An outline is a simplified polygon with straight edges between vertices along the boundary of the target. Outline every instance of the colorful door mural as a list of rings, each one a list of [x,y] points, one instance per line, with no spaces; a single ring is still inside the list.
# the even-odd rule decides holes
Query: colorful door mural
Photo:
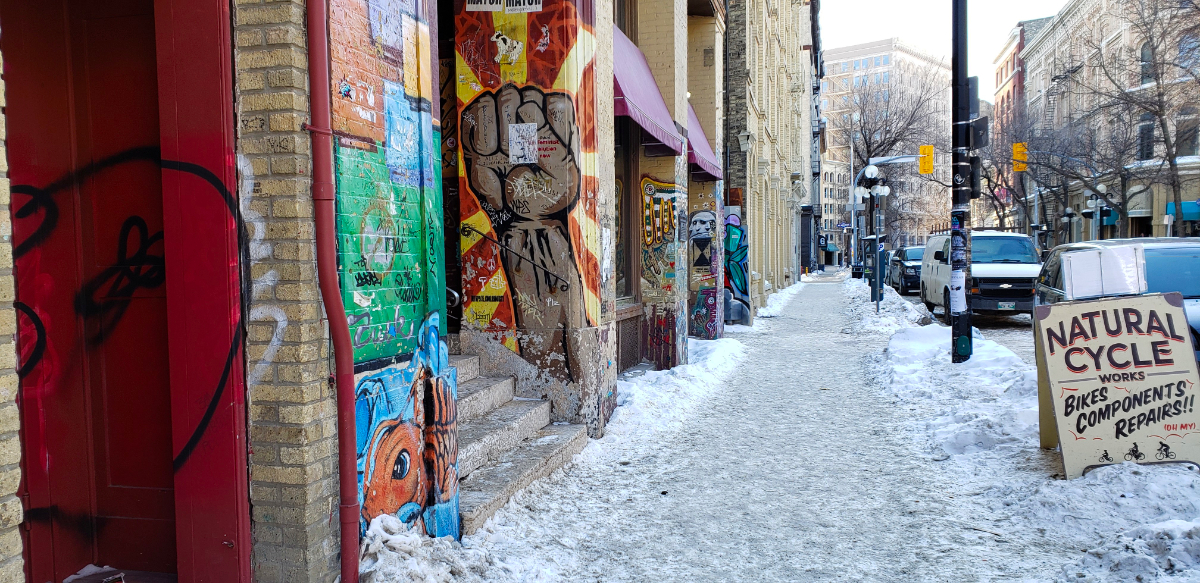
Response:
[[[689,198],[688,238],[689,242],[689,335],[705,339],[721,338],[724,329],[723,290],[724,268],[724,228],[722,199],[718,194],[719,182],[701,183],[693,182]]]
[[[592,0],[544,0],[535,4],[493,3],[478,6],[462,4],[456,18],[456,84],[460,117],[459,164],[464,326],[489,333],[556,381],[580,381],[583,355],[572,331],[597,324],[600,314],[600,284],[597,209],[593,12]]]
[[[686,256],[681,257],[684,247],[680,240],[679,222],[684,215],[680,214],[687,204],[688,196],[686,187],[644,176],[640,184],[643,238],[641,248],[642,301],[648,306],[643,326],[643,356],[661,370],[669,369],[679,363],[679,359],[685,356],[688,319],[684,305],[687,271],[680,269]]]
[[[434,536],[458,536],[456,379],[441,338],[445,333],[446,287],[442,186],[442,147],[437,53],[429,22],[436,17],[436,4],[423,0],[331,0],[330,18],[337,201],[338,250],[342,292],[353,343],[356,375],[358,462],[362,527],[381,514],[392,514]]]

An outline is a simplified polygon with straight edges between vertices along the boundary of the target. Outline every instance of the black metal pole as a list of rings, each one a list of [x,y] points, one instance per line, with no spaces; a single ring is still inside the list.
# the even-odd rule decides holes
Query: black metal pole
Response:
[[[952,119],[953,175],[951,227],[951,250],[950,305],[943,307],[950,314],[952,337],[952,362],[958,363],[968,361],[973,353],[971,311],[967,303],[966,290],[970,275],[969,223],[971,172],[968,149],[970,106],[968,71],[967,18],[967,0],[953,0],[952,18],[953,22],[952,85]]]

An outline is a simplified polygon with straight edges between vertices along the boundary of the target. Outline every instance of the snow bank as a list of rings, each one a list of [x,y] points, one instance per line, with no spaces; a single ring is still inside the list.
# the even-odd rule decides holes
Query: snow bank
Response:
[[[842,331],[849,333],[865,333],[872,332],[888,335],[901,329],[931,323],[932,319],[923,305],[914,305],[903,298],[892,288],[884,286],[884,295],[881,299],[879,313],[875,313],[875,304],[872,300],[869,280],[849,278],[843,283],[845,292],[850,300],[847,311],[851,324],[850,328]]]
[[[655,433],[676,428],[681,425],[718,386],[723,378],[732,372],[745,355],[745,346],[735,339],[703,340],[688,338],[689,363],[666,371],[650,371],[641,375],[618,380],[618,406],[605,429],[605,438],[591,442],[582,454],[585,458],[604,457],[613,450],[617,442],[630,438],[643,439]]]
[[[1060,581],[1109,581],[1200,580],[1200,521],[1169,520],[1137,528],[1117,536],[1115,540],[1101,548],[1090,551],[1078,563],[1064,567]]]
[[[950,329],[940,325],[914,327],[906,311],[892,305],[874,319],[867,286],[857,283],[845,287],[852,299],[851,313],[863,315],[855,333],[891,335],[885,355],[879,362],[879,377],[901,407],[908,410],[916,454],[927,459],[933,471],[945,471],[958,514],[976,521],[991,520],[987,528],[1016,543],[1031,545],[1041,553],[1020,566],[1032,580],[1097,581],[1200,580],[1200,477],[1195,470],[1181,465],[1143,466],[1125,464],[1093,470],[1079,480],[1062,480],[1058,454],[1039,449],[1036,367],[975,330],[973,358],[961,365],[950,362]]]
[[[766,306],[758,310],[756,317],[761,318],[773,318],[778,316],[786,305],[804,288],[805,283],[797,283],[779,290],[768,297]]]
[[[361,570],[363,583],[407,582],[438,583],[453,581],[558,581],[567,572],[592,559],[575,553],[578,543],[572,536],[586,537],[588,533],[563,526],[563,521],[581,514],[572,504],[594,497],[598,476],[623,467],[619,461],[643,457],[654,450],[666,433],[676,430],[691,417],[745,356],[745,347],[736,339],[709,340],[689,339],[689,364],[666,371],[654,371],[618,380],[618,405],[601,439],[592,441],[568,465],[519,493],[475,534],[465,537],[461,543],[448,538],[434,539],[412,530],[392,516],[382,516],[373,520],[363,540]],[[547,547],[536,541],[552,541]]]
[[[382,515],[372,521],[362,542],[360,566],[360,575],[362,583],[396,583],[401,582],[446,583],[452,581],[482,581],[490,564],[488,557],[482,551],[466,548],[450,537],[434,539],[427,536],[419,529],[411,529],[394,516]]]

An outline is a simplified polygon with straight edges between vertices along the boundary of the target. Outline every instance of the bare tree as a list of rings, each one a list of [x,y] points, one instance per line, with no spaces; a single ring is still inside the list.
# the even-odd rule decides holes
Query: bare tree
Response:
[[[944,68],[931,63],[908,60],[899,63],[888,72],[873,72],[857,78],[840,117],[829,120],[834,129],[853,140],[855,168],[864,168],[872,158],[916,153],[920,145],[933,144],[942,152],[949,152],[949,78]],[[892,192],[883,211],[885,230],[896,235],[916,233],[922,226],[930,224],[936,215],[948,214],[948,197],[942,185],[922,179],[911,165],[894,165],[885,169]]]
[[[1170,0],[1126,0],[1112,5],[1110,12],[1117,27],[1127,28],[1132,44],[1111,40],[1108,19],[1100,18],[1082,39],[1086,57],[1080,61],[1084,74],[1078,76],[1079,91],[1085,95],[1084,103],[1092,103],[1091,109],[1110,113],[1110,120],[1131,114],[1137,117],[1125,118],[1126,123],[1136,120],[1137,156],[1139,166],[1159,166],[1158,180],[1169,187],[1174,205],[1175,223],[1183,225],[1182,192],[1184,181],[1177,162],[1182,150],[1191,148],[1194,141],[1197,96],[1195,83],[1200,65],[1200,36],[1196,35],[1199,15],[1190,1]],[[1115,134],[1123,133],[1118,125]]]

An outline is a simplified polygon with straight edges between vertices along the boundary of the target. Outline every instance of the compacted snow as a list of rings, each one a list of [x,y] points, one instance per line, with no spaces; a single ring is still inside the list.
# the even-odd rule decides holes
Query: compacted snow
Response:
[[[621,379],[618,408],[602,439],[592,441],[572,463],[517,495],[482,530],[459,543],[408,533],[397,520],[377,519],[364,540],[363,567],[365,582],[410,581],[1200,581],[1200,477],[1185,466],[1117,466],[1099,469],[1076,481],[1061,480],[1057,453],[1040,450],[1037,441],[1036,378],[1031,362],[977,332],[974,357],[966,364],[950,364],[948,329],[930,321],[928,313],[887,289],[878,315],[863,282],[807,283],[780,290],[753,327],[731,327],[725,340],[689,342],[691,365]]]

